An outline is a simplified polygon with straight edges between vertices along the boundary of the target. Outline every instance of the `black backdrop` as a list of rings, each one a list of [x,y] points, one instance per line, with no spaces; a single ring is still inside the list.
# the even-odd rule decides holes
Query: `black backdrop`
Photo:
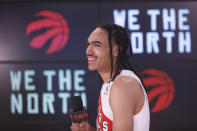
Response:
[[[114,10],[125,12],[125,26],[130,36],[140,35],[132,40],[132,44],[136,44],[136,51],[141,47],[141,53],[135,53],[131,59],[131,63],[142,78],[147,86],[148,92],[152,100],[150,103],[151,109],[157,108],[157,111],[151,113],[151,131],[196,130],[196,126],[197,106],[195,100],[196,83],[195,78],[197,61],[196,46],[196,19],[195,15],[197,4],[196,2],[116,2],[88,2],[84,3],[76,2],[71,3],[63,2],[1,2],[0,7],[0,80],[1,109],[0,115],[1,127],[8,131],[15,130],[25,130],[52,131],[56,130],[65,131],[69,131],[70,124],[70,120],[68,116],[69,100],[72,95],[81,95],[84,101],[84,105],[88,107],[89,113],[89,120],[92,125],[95,125],[97,102],[99,91],[99,84],[96,74],[91,74],[88,70],[85,56],[86,40],[89,34],[95,27],[98,23],[115,23],[115,17],[113,14]],[[46,33],[51,30],[51,34],[45,35],[41,39],[48,39],[38,49],[31,45],[32,40]],[[147,11],[151,9],[155,11],[160,12],[157,16],[157,24],[155,31],[151,28],[155,23],[150,19],[150,15],[147,15]],[[168,18],[162,17],[166,9],[167,14],[172,16],[167,25],[169,28],[165,30],[164,21]],[[165,32],[175,34],[171,39],[171,45],[163,35]],[[140,29],[131,30],[128,26],[134,18],[133,25],[140,25]],[[46,53],[52,44],[54,39],[57,39],[53,47],[55,49],[53,53],[49,54]],[[61,41],[68,38],[65,46],[61,46]],[[129,17],[129,11],[131,8],[131,12],[139,12]],[[172,49],[171,54],[166,51],[167,47]],[[39,38],[34,45],[39,45],[41,40]],[[54,29],[59,29],[59,34],[55,34]],[[26,32],[31,27],[31,33]],[[184,47],[182,54],[180,47]],[[153,37],[147,35],[153,33]],[[64,25],[65,21],[69,26]],[[172,27],[175,22],[175,29]],[[183,15],[179,14],[182,10]],[[147,52],[149,47],[150,53]],[[143,73],[147,70],[147,74]],[[60,36],[60,41],[57,40]],[[140,46],[140,39],[142,41]],[[184,46],[184,40],[186,45]]]

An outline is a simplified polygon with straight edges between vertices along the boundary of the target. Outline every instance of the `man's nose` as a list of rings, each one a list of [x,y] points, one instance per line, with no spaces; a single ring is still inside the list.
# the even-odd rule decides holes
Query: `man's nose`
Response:
[[[86,54],[92,54],[93,52],[93,45],[90,44],[87,48],[86,50]]]

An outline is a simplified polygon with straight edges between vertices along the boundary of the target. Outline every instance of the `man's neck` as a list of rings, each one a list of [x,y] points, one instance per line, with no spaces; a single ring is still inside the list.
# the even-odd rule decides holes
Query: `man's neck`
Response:
[[[111,77],[111,71],[107,72],[99,72],[99,74],[104,82],[105,83],[106,83],[111,79],[110,75]],[[112,76],[114,76],[115,72],[116,71],[113,71]]]
[[[107,69],[102,71],[98,71],[99,74],[104,82],[104,83],[108,82],[111,78],[111,69],[109,68]],[[112,76],[113,77],[115,75],[116,69],[117,68],[115,62],[116,64],[116,59],[114,59],[113,69]]]
[[[109,81],[111,72],[99,72],[99,73],[101,77],[104,82],[105,83]]]

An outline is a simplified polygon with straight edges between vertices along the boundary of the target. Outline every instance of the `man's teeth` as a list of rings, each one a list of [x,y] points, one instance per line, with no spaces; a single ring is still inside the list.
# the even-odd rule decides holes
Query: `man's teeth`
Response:
[[[94,58],[88,58],[88,60],[92,61],[96,59]]]

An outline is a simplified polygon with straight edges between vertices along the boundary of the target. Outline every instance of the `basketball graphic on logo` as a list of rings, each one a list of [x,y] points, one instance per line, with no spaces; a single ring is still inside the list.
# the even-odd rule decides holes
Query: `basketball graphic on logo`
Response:
[[[46,50],[46,54],[51,54],[55,52],[60,51],[66,44],[68,40],[69,36],[69,28],[67,22],[59,13],[45,10],[43,11],[41,11],[35,14],[35,17],[39,20],[34,21],[27,25],[26,32],[27,35],[31,34],[33,32],[37,32],[40,34],[36,36],[31,40],[30,45],[33,49],[39,49],[43,47],[47,42],[51,40],[51,42],[48,49]],[[42,31],[44,30],[44,33],[39,33]],[[41,19],[38,19],[39,18]]]
[[[172,80],[168,74],[166,72],[158,70],[152,69],[146,69],[140,73],[142,77],[142,79],[145,85],[148,90],[148,94],[149,102],[152,114],[153,113],[158,112],[164,110],[169,107],[173,100],[175,91],[174,85]]]

